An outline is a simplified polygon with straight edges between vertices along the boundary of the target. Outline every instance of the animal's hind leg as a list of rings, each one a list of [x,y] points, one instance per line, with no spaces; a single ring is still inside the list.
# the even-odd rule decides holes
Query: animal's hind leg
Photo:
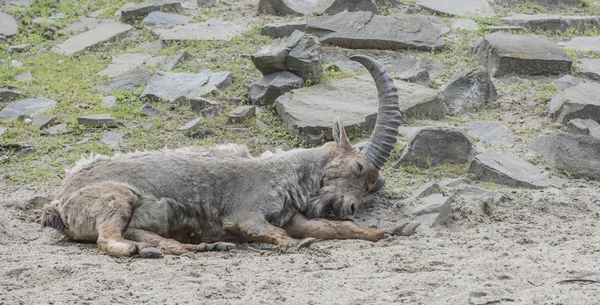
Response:
[[[135,202],[139,198],[127,186],[116,183],[105,183],[84,188],[77,192],[63,207],[66,221],[76,240],[96,240],[99,249],[103,252],[123,256],[131,256],[139,253],[142,257],[159,257],[163,254],[156,249],[147,246],[148,244],[131,241],[124,238],[123,233],[127,228],[131,219]]]
[[[197,245],[180,243],[176,240],[165,238],[153,232],[140,229],[129,228],[125,233],[125,237],[135,241],[147,243],[164,251],[170,254],[177,255],[188,253],[210,251],[225,251],[235,248],[234,244],[222,242],[210,243],[211,244],[203,243]]]

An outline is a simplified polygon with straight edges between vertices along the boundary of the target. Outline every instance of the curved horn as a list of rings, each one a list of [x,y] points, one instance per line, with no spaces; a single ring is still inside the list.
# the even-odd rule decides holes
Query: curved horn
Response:
[[[374,59],[365,55],[354,55],[349,58],[360,63],[369,71],[373,78],[377,88],[379,100],[379,108],[375,126],[369,142],[362,150],[362,153],[379,169],[383,166],[397,142],[398,128],[401,122],[401,112],[399,108],[397,88],[394,84],[392,79],[386,71],[384,67]]]

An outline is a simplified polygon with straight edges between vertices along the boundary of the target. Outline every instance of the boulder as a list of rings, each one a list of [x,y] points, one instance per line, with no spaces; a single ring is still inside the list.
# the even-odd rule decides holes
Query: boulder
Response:
[[[215,108],[217,104],[217,102],[210,100],[202,98],[196,98],[198,99],[190,100],[191,111],[198,114],[202,114],[204,110],[211,108]]]
[[[600,84],[592,83],[583,83],[581,84],[567,89],[554,96],[550,102],[550,113],[557,122],[564,124],[573,119],[591,119],[596,121],[600,121]]]
[[[468,134],[477,138],[485,143],[494,144],[501,146],[508,146],[512,145],[514,140],[513,135],[509,128],[505,123],[496,121],[473,121],[465,124],[465,128]]]
[[[9,53],[13,53],[11,52],[18,53],[23,53],[29,51],[31,48],[31,44],[23,44],[19,45],[9,46],[8,49]]]
[[[142,24],[148,26],[160,26],[180,24],[184,24],[189,22],[193,17],[176,14],[163,12],[159,11],[154,11],[149,14],[142,20]]]
[[[470,137],[461,129],[456,128],[434,127],[424,127],[415,133],[405,147],[395,167],[407,165],[413,165],[426,168],[432,166],[439,166],[445,164],[463,164],[470,161],[472,150],[472,143]]]
[[[576,78],[568,74],[558,79],[553,81],[552,84],[557,90],[561,91],[577,85],[579,84],[579,82]]]
[[[180,2],[176,0],[156,0],[152,1],[149,1],[133,5],[128,5],[121,8],[121,14],[120,18],[121,22],[128,23],[133,23],[135,20],[142,19],[152,12],[155,11],[180,11],[182,7]]]
[[[361,76],[334,80],[327,84],[319,84],[304,88],[296,89],[286,93],[276,99],[275,103],[277,111],[284,123],[286,130],[291,136],[296,137],[308,144],[318,144],[325,140],[331,140],[331,124],[337,116],[343,121],[348,134],[357,136],[363,133],[372,131],[376,119],[379,102],[376,88],[369,74]],[[395,80],[396,85],[402,94],[399,101],[401,110],[409,118],[427,118],[442,119],[445,115],[445,109],[443,104],[437,97],[435,90],[423,86]]]
[[[531,164],[514,155],[510,154],[487,153],[477,155],[471,164],[470,169],[477,179],[483,182],[492,182],[498,184],[506,185],[514,187],[520,187],[537,189],[546,188],[550,186],[548,177],[540,173],[540,170]]]
[[[15,19],[10,15],[6,13],[2,12],[0,12],[0,36],[10,37],[15,36],[18,32],[18,25]]]
[[[497,99],[497,93],[494,85],[490,78],[486,69],[480,66],[480,67],[458,76],[453,79],[438,92],[440,98],[447,106],[448,113],[452,115],[463,114],[479,110],[486,104]]]
[[[256,117],[256,107],[254,106],[240,106],[230,111],[228,115],[228,122],[231,123],[240,123],[247,119]]]
[[[54,123],[56,119],[56,116],[50,115],[35,115],[33,116],[32,117],[32,121],[31,126],[36,129],[44,129],[48,127]]]
[[[152,73],[148,70],[144,68],[138,67],[120,75],[108,82],[97,86],[96,88],[100,93],[109,94],[121,90],[132,90],[138,88],[142,86],[152,77]]]
[[[148,82],[147,86],[140,96],[152,100],[150,101],[164,100],[172,104],[179,104],[187,101],[191,101],[199,99],[205,95],[217,92],[225,89],[231,85],[233,81],[233,77],[231,73],[226,71],[220,72],[184,73],[176,73],[157,71]]]
[[[54,107],[57,102],[53,100],[42,97],[38,97],[34,98],[29,98],[18,101],[12,102],[10,103],[1,110],[0,111],[0,120],[9,120],[27,116],[35,114],[46,111]]]
[[[20,90],[4,88],[0,88],[0,103],[4,102],[8,102],[17,99],[22,98],[23,96],[22,92]]]
[[[600,36],[585,36],[581,37],[575,37],[565,43],[565,47],[571,49],[578,51],[586,52],[591,51],[600,52]]]
[[[291,36],[293,32],[297,30],[300,31],[305,31],[306,27],[306,22],[288,22],[290,23],[274,24],[268,24],[264,25],[261,29],[261,35],[268,36],[272,38],[282,38],[286,37]]]
[[[290,0],[259,0],[258,8],[258,12],[281,16],[294,15],[311,15],[315,14],[319,15],[323,14],[332,15],[345,11],[368,11],[379,15],[379,11],[373,0]]]
[[[302,87],[304,83],[303,79],[289,72],[275,72],[262,77],[261,79],[250,86],[248,92],[248,97],[251,103],[258,105],[269,105],[274,103],[276,98],[293,89]]]
[[[192,130],[196,129],[200,126],[200,122],[202,118],[203,117],[198,117],[179,127],[178,130],[184,131],[188,130]]]
[[[69,133],[67,126],[67,124],[63,124],[65,123],[56,125],[53,126],[48,128],[45,132],[49,135],[53,135]]]
[[[452,201],[451,199],[440,194],[434,194],[420,199],[421,204],[414,208],[413,213],[416,216],[415,221],[421,223],[421,226],[426,227],[436,227],[445,224],[449,221],[452,214]]]
[[[147,60],[151,58],[152,56],[148,54],[136,53],[130,54],[125,54],[114,56],[110,65],[105,69],[97,73],[98,76],[102,76],[115,77],[140,66]]]
[[[251,55],[251,59],[256,68],[264,75],[267,75],[276,72],[286,71],[286,59],[291,49],[305,36],[301,31],[295,31],[291,36],[283,39],[277,40],[270,44],[262,47],[256,52]]]
[[[495,16],[495,12],[488,2],[487,0],[417,0],[416,3],[427,10],[438,14],[454,16],[469,16],[474,15],[482,17],[491,17]]]
[[[91,48],[99,44],[113,41],[117,38],[124,35],[134,29],[131,25],[115,22],[111,22],[102,25],[90,30],[69,38],[62,43],[52,48],[52,52],[67,56],[71,56],[83,51]]]
[[[180,25],[176,25],[169,27],[158,27],[153,29],[155,35],[159,36],[162,41],[176,41],[197,40],[226,41],[230,40],[234,37],[239,35],[248,29],[248,26],[242,20],[228,21],[213,19],[207,21],[198,23],[191,23]]]
[[[500,18],[500,21],[508,25],[523,27],[534,31],[539,30],[544,31],[565,32],[573,29],[582,32],[595,29],[596,28],[600,28],[600,16],[575,16],[553,15],[537,14],[533,15],[519,14],[511,16]]]
[[[385,16],[375,15],[370,12],[343,12],[332,16],[322,16],[309,19],[306,29],[307,33],[312,33],[319,37],[321,42],[352,49],[385,49],[390,50],[413,49],[429,51],[442,49],[446,46],[443,36],[448,27],[434,18],[416,15],[403,15]]]
[[[586,135],[578,135],[560,132],[556,132],[548,135],[541,136],[530,143],[529,148],[539,153],[545,159],[547,163],[556,168],[564,171],[577,177],[586,177],[595,180],[600,180],[600,138]]]
[[[118,127],[118,123],[116,119],[111,117],[109,114],[93,114],[95,115],[82,116],[77,118],[78,124],[88,127],[102,128],[103,127],[111,128]]]
[[[587,119],[572,119],[574,120],[570,120],[567,124],[567,131],[568,133],[590,135],[593,130],[600,128],[600,124],[597,122],[593,120]]]
[[[588,78],[589,79],[596,80],[596,81],[600,80],[600,58],[580,58],[581,62],[580,67],[582,71],[582,75]]]
[[[512,73],[527,75],[554,74],[567,73],[571,72],[572,61],[557,45],[545,36],[532,34],[524,35],[516,35],[500,32],[497,32],[487,35],[475,46],[474,51],[479,58],[479,62],[486,67],[492,76],[497,77]]]

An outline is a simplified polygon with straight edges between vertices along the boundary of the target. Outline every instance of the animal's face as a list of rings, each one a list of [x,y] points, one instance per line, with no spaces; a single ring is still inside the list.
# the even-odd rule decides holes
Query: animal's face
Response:
[[[311,218],[324,217],[330,215],[342,219],[347,219],[355,214],[359,207],[364,195],[375,185],[379,177],[379,171],[360,151],[351,145],[345,133],[341,122],[336,121],[334,124],[334,138],[336,141],[335,146],[332,150],[332,155],[323,173],[320,183],[320,188],[316,196],[311,200],[309,210],[306,215]]]

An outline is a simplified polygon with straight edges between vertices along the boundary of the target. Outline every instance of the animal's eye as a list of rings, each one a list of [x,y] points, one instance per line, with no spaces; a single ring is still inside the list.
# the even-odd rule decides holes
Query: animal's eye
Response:
[[[362,174],[363,168],[362,164],[358,163],[360,162],[356,162],[357,166],[358,166],[359,172],[361,172]]]

